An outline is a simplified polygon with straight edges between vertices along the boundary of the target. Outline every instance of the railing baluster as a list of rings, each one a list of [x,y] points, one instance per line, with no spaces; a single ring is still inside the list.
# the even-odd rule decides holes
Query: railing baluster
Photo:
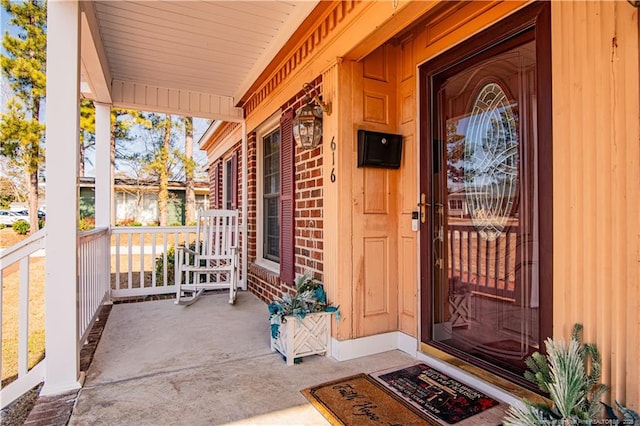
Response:
[[[128,279],[127,288],[132,290],[133,286],[133,281],[132,277],[133,263],[132,244],[133,234],[132,233],[128,234],[127,233],[128,251],[128,266],[127,281]]]
[[[501,259],[500,252],[500,239],[502,238],[502,234],[501,236],[495,239],[495,249],[494,253],[495,259],[495,264],[494,277],[495,287],[498,293],[501,293],[500,289],[499,280],[499,275],[500,257]]]
[[[28,316],[29,310],[29,270],[30,256],[26,256],[20,260],[19,299],[18,350],[18,377],[26,375],[28,371],[28,328],[29,320]]]
[[[116,262],[115,269],[115,286],[116,290],[120,290],[120,239],[120,235],[116,233],[115,244],[116,249],[115,252],[115,257],[116,255],[115,262]]]
[[[472,280],[472,271],[473,273],[472,264],[472,233],[468,230],[464,232],[466,232],[467,240],[467,280],[470,284]]]
[[[141,230],[140,235],[139,245],[140,259],[140,275],[139,273],[140,281],[140,288],[144,288],[145,286],[144,274],[145,270],[144,265],[145,242],[144,238],[146,234],[144,234]]]
[[[156,266],[155,264],[156,254],[156,250],[157,234],[153,232],[151,239],[152,239],[151,256],[151,270],[152,274],[151,281],[151,287],[156,287],[157,283],[156,275],[155,270]]]
[[[513,233],[509,232],[506,237],[505,242],[505,264],[504,273],[505,291],[507,295],[511,296],[511,290],[509,284],[509,280],[510,262],[511,264],[510,257],[510,249],[512,234]]]
[[[455,230],[450,230],[449,233],[450,237],[449,240],[449,249],[450,253],[449,258],[450,265],[449,267],[451,271],[451,277],[449,278],[454,278],[456,274],[456,265],[455,236]],[[452,290],[451,288],[450,291]]]
[[[457,232],[458,240],[459,266],[459,272],[460,280],[461,284],[464,279],[464,262],[463,255],[464,257],[463,244],[463,235],[462,230],[459,230],[455,232]]]
[[[481,245],[480,236],[479,234],[476,230],[474,233],[475,238],[476,254],[476,276],[478,288],[480,289],[482,285],[481,280],[481,252],[480,243]]]

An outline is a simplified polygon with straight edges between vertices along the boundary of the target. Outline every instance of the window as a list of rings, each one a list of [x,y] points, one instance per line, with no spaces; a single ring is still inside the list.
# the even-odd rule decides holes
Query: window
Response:
[[[262,182],[263,230],[262,228],[263,258],[276,262],[280,262],[280,153],[280,130],[278,129],[262,137],[262,143],[263,152],[262,161]]]
[[[225,173],[224,182],[224,202],[223,204],[225,209],[232,209],[232,158],[230,158],[225,161],[224,175]]]
[[[293,116],[292,110],[284,113],[278,112],[265,122],[256,133],[257,155],[257,202],[256,263],[278,275],[282,282],[293,284],[295,277],[295,216],[294,212],[295,194],[295,145],[293,140],[291,123]]]

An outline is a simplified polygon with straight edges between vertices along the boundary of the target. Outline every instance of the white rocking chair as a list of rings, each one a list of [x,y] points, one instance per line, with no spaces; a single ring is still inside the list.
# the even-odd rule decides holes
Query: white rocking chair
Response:
[[[197,213],[196,239],[194,249],[188,246],[178,247],[178,256],[177,260],[178,276],[176,286],[176,304],[189,305],[195,302],[205,290],[222,289],[229,289],[229,303],[233,304],[236,298],[238,277],[238,210],[202,210]]]

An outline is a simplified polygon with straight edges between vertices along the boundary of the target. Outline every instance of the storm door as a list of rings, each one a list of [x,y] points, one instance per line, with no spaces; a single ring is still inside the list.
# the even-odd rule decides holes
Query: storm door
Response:
[[[422,140],[429,146],[422,158],[422,172],[429,175],[422,183],[424,220],[423,231],[428,249],[422,251],[423,282],[423,341],[486,368],[508,375],[520,376],[525,369],[524,359],[542,346],[541,312],[550,312],[550,300],[541,298],[540,257],[540,225],[541,220],[538,130],[537,56],[535,32],[529,29],[449,67],[424,77],[423,83],[429,87],[422,92],[430,100],[422,105],[431,105],[427,120],[429,137]]]

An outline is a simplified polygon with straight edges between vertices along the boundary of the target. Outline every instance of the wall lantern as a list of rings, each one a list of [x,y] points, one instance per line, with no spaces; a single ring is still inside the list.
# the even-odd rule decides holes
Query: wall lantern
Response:
[[[322,136],[322,116],[323,112],[330,116],[331,112],[331,102],[325,104],[317,95],[311,96],[312,87],[308,82],[302,86],[305,93],[303,100],[304,104],[297,112],[292,124],[293,137],[296,143],[305,150],[316,148],[319,143]]]

